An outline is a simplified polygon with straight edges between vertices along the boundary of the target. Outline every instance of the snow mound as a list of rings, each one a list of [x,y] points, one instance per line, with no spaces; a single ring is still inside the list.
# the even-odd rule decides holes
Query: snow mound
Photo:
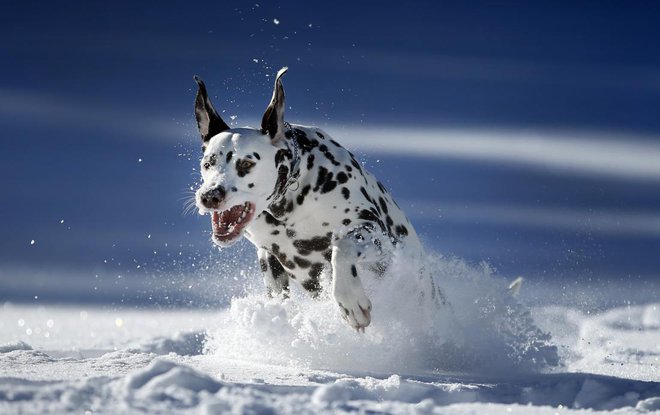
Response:
[[[4,367],[6,365],[14,365],[21,366],[44,363],[51,363],[54,359],[46,353],[39,351],[33,349],[31,345],[19,340],[14,342],[6,343],[4,345],[0,345],[0,368]],[[0,369],[0,376],[3,373]]]
[[[660,411],[660,397],[647,398],[649,399],[640,400],[634,408],[641,412],[645,412]]]
[[[206,334],[202,331],[177,333],[171,337],[160,336],[152,339],[140,345],[137,350],[141,352],[150,353],[161,355],[174,354],[182,356],[193,356],[202,354],[203,352]]]
[[[16,341],[18,342],[9,343],[2,345],[0,345],[0,353],[6,353],[18,350],[33,350],[33,348],[28,344],[22,341]]]
[[[407,403],[433,407],[439,405],[443,406],[461,403],[487,403],[549,406],[579,409],[611,410],[628,407],[635,407],[641,410],[655,410],[660,392],[660,385],[656,382],[641,382],[601,376],[578,374],[564,374],[552,375],[538,374],[511,382],[491,379],[491,381],[467,382],[463,379],[455,378],[451,381],[438,379],[432,383],[414,379],[403,379],[397,375],[393,375],[386,379],[364,378],[343,378],[317,388],[310,397],[313,404],[325,408],[337,408],[350,402],[362,401]]]
[[[452,384],[436,385],[413,380],[402,379],[399,375],[394,375],[382,380],[369,377],[361,378],[349,378],[339,379],[332,383],[318,387],[311,396],[312,402],[321,407],[335,407],[339,403],[360,400],[383,401],[393,401],[409,403],[419,403],[429,399],[435,404],[441,404],[445,405],[460,402],[475,402],[479,400],[479,388],[473,385]]]
[[[164,408],[181,407],[195,407],[206,394],[212,394],[218,391],[222,385],[212,378],[189,367],[165,360],[156,359],[149,365],[128,375],[123,381],[124,398],[128,405],[134,408],[142,407],[146,410],[152,411],[159,406],[159,401]]]
[[[398,252],[383,279],[373,280],[366,288],[373,303],[372,322],[364,334],[354,332],[343,322],[333,301],[327,297],[316,301],[299,292],[292,293],[292,300],[268,300],[262,293],[252,293],[243,298],[233,300],[219,327],[209,332],[208,351],[224,357],[311,368],[368,372],[418,373],[432,370],[491,373],[536,371],[559,364],[557,349],[550,341],[550,335],[540,330],[534,323],[529,312],[514,299],[504,282],[495,278],[487,267],[476,268],[456,259],[446,259],[432,256],[420,261]]]

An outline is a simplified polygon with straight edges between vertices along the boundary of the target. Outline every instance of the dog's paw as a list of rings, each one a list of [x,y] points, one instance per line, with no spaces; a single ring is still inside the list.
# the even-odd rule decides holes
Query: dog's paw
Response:
[[[345,319],[350,326],[358,331],[364,332],[364,329],[371,323],[371,315],[372,305],[370,300],[363,294],[350,299],[337,299],[337,302],[341,310],[343,318]]]

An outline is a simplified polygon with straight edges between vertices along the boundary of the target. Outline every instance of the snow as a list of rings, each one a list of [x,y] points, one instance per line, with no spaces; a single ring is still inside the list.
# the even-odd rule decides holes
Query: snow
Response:
[[[342,322],[330,299],[311,300],[295,289],[290,300],[269,300],[256,288],[233,300],[227,308],[216,310],[146,310],[122,308],[14,305],[7,302],[0,310],[0,413],[203,413],[389,413],[512,414],[599,413],[647,413],[660,411],[660,302],[613,308],[597,313],[566,305],[523,306],[507,292],[508,282],[494,276],[487,267],[470,267],[458,259],[431,257],[421,265],[395,258],[391,274],[369,287],[374,305],[374,321],[364,334],[354,332]],[[437,284],[446,299],[413,296],[430,283]],[[414,266],[424,270],[414,284],[409,282]],[[526,287],[523,283],[519,301],[524,301]]]
[[[388,275],[381,281],[368,287],[376,316],[370,328],[364,335],[356,333],[337,317],[336,306],[328,298],[321,302],[313,300],[302,294],[285,301],[267,301],[260,294],[233,300],[229,312],[217,330],[209,330],[208,348],[217,355],[241,357],[246,347],[254,352],[253,360],[280,365],[294,363],[311,367],[338,370],[349,370],[358,367],[365,371],[407,371],[438,367],[447,370],[473,370],[485,373],[534,370],[556,365],[558,360],[556,347],[549,342],[549,336],[535,326],[528,312],[514,300],[504,282],[491,277],[488,270],[469,267],[462,261],[429,257],[424,264],[415,265],[407,258],[395,258]],[[430,293],[437,286],[448,300],[421,296],[421,292]],[[417,280],[410,277],[417,274],[415,267],[426,269],[426,274]]]

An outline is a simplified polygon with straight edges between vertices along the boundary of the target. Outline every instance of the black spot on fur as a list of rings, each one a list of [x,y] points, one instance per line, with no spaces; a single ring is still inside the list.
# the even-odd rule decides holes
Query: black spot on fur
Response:
[[[296,236],[296,232],[292,229],[286,229],[286,233],[287,237],[292,238],[294,238]]]
[[[271,212],[275,217],[279,218],[283,217],[288,210],[289,204],[293,205],[292,204],[292,201],[288,201],[286,198],[282,198],[280,201],[273,203],[269,206]]]
[[[333,180],[330,180],[326,181],[321,189],[321,192],[322,194],[330,192],[336,188],[337,184],[337,182]],[[330,178],[332,177],[332,173],[330,173]]]
[[[296,199],[298,205],[302,205],[304,201],[305,198],[311,189],[311,185],[307,185],[305,186],[304,186],[300,193],[298,195]]]
[[[330,243],[330,236],[318,236],[310,239],[303,239],[295,240],[293,244],[301,255],[309,255],[313,251],[324,251],[329,247]]]
[[[258,160],[260,160],[260,156],[257,152],[253,152],[254,157]]]
[[[363,187],[361,187],[360,190],[363,195],[367,201],[373,203],[373,202],[369,194],[365,188]]]
[[[359,212],[358,217],[358,218],[376,223],[378,224],[383,231],[385,231],[385,227],[383,223],[376,214],[370,210],[364,209]]]
[[[237,192],[237,188],[235,187],[231,187],[231,191],[233,192]]]
[[[352,273],[353,277],[357,277],[358,275],[357,270],[355,265],[351,265],[351,275]]]
[[[326,261],[330,262],[332,257],[332,251],[333,250],[329,249],[325,251],[324,251],[322,255],[323,255],[324,259],[326,259]]]
[[[382,191],[380,192],[386,193],[386,190],[382,183],[379,181],[378,180],[377,184],[379,188]]]
[[[332,179],[332,177],[333,173],[330,173],[327,168],[326,168],[322,166],[320,167],[319,168],[317,178],[314,189],[313,189],[315,192],[319,190],[322,186],[324,186],[327,181]]]
[[[280,233],[280,231],[279,230],[275,230],[271,232],[271,235],[279,235]]]
[[[300,257],[296,256],[294,256],[293,260],[298,266],[302,268],[306,268],[310,267],[311,263],[310,261]]]
[[[361,172],[361,167],[360,165],[355,158],[351,157],[351,163],[355,169]]]
[[[325,145],[321,145],[319,148],[323,153],[323,154],[333,165],[338,166],[340,165],[340,163],[336,161],[336,160],[333,154],[329,151]]]
[[[248,188],[253,188],[254,187],[254,183],[249,183],[248,186]]]
[[[284,267],[290,269],[295,269],[295,265],[294,262],[288,259],[286,254],[285,253],[280,251],[280,248],[278,244],[274,243],[273,243],[271,247],[271,254],[275,256]]]
[[[286,273],[285,269],[283,267],[273,255],[269,255],[268,258],[268,264],[270,267],[271,271],[271,275],[272,275],[274,279],[278,279]]]
[[[381,196],[379,199],[381,210],[386,214],[388,213],[388,210],[387,205],[385,201]]]
[[[395,230],[396,234],[400,237],[409,235],[408,230],[405,225],[398,225],[395,228]]]
[[[267,261],[265,259],[261,258],[260,257],[259,262],[260,268],[262,272],[266,272],[268,269]]]
[[[263,213],[265,222],[270,225],[274,226],[278,226],[282,224],[282,222],[277,219],[267,211],[264,211]]]
[[[321,284],[320,286],[319,278],[322,272],[324,267],[322,263],[315,263],[311,265],[311,268],[308,274],[310,277],[310,279],[302,283],[303,288],[312,293],[315,297],[321,289]]]
[[[318,278],[312,278],[308,280],[307,280],[302,283],[303,288],[309,292],[313,294],[314,297],[316,297],[321,289],[321,287]]]
[[[305,132],[299,129],[294,129],[293,132],[287,131],[286,136],[290,138],[293,136],[300,149],[303,155],[311,151],[316,147],[318,147],[319,143],[317,139],[309,139],[305,133]]]
[[[318,279],[320,276],[323,270],[324,266],[322,263],[315,263],[311,265],[311,268],[308,274],[310,277]]]
[[[293,158],[293,156],[290,150],[286,149],[281,149],[276,152],[275,157],[275,164],[278,165],[282,164],[286,159],[290,159],[289,160]]]
[[[342,224],[347,226],[348,225],[351,223],[351,220],[347,218],[343,220],[342,223]]]
[[[325,138],[324,135],[317,131],[316,130],[316,134],[319,138],[323,139]]]
[[[343,187],[341,191],[344,198],[347,200],[350,198],[350,191],[347,187]]]
[[[307,170],[311,170],[312,169],[314,165],[314,161],[315,157],[314,154],[309,154],[307,158]]]
[[[326,227],[329,226],[329,222],[324,222],[323,221],[322,226]]]
[[[338,182],[342,184],[347,182],[348,180],[348,176],[343,172],[339,172],[336,177]]]
[[[217,162],[217,157],[215,154],[211,154],[208,158],[206,162],[203,164],[203,168],[206,170],[208,170],[211,166],[215,166]]]
[[[227,154],[226,159],[226,163],[229,163],[232,158],[233,154],[232,150],[231,152],[230,150]]]

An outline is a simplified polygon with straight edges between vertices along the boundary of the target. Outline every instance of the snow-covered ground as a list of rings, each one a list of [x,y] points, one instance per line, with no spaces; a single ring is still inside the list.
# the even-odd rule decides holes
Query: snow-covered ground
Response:
[[[295,290],[290,301],[267,300],[259,289],[234,299],[227,308],[216,310],[146,310],[92,306],[34,306],[5,304],[0,310],[0,413],[228,413],[439,413],[476,414],[495,413],[544,414],[613,411],[608,413],[660,413],[660,302],[614,308],[597,313],[581,311],[578,307],[551,305],[531,307],[531,313],[508,294],[505,280],[492,276],[487,268],[474,268],[454,259],[435,258],[426,264],[433,280],[450,301],[444,302],[418,297],[413,301],[401,301],[412,295],[397,277],[411,278],[396,264],[388,280],[369,287],[374,301],[374,321],[364,334],[353,332],[342,322],[330,300],[310,300]]]

